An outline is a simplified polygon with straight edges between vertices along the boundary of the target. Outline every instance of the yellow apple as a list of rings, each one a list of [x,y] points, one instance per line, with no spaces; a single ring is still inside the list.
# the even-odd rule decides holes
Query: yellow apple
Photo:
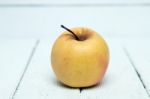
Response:
[[[63,26],[61,26],[67,30],[68,31],[63,32],[60,36],[55,42],[52,48],[51,57],[51,63],[53,70],[56,75],[57,79],[64,84],[69,86],[72,87],[88,87],[96,84],[103,80],[102,79],[105,73],[108,66],[109,58],[109,52],[108,47],[106,43],[102,37],[96,32],[91,29],[83,27],[80,27],[69,29]]]

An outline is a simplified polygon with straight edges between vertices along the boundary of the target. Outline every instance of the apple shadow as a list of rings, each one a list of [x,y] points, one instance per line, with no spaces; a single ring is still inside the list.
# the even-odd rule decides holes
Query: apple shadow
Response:
[[[79,87],[76,88],[68,86],[64,84],[59,81],[54,77],[50,77],[52,78],[50,79],[53,84],[54,85],[58,86],[62,88],[76,89],[80,89],[80,93],[81,92],[84,90],[97,89],[95,88],[103,87],[107,86],[109,83],[110,82],[109,79],[108,75],[104,77],[102,81],[103,82],[100,82],[95,85],[87,87],[83,87],[77,88]]]
[[[107,86],[108,85],[110,81],[108,80],[110,80],[108,75],[104,77],[103,80],[95,85],[87,87],[84,87],[80,88],[80,92],[84,91],[82,90],[86,90],[95,89],[101,87],[101,88]]]
[[[50,80],[52,81],[53,85],[54,85],[58,86],[62,88],[74,89],[78,89],[80,88],[76,88],[68,86],[62,83],[58,80],[56,79],[58,78],[53,77],[52,76]]]

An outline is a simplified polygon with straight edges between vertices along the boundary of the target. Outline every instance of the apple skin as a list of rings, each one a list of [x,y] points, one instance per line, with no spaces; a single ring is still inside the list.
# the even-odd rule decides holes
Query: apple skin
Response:
[[[52,48],[51,57],[51,64],[54,72],[58,80],[64,84],[71,87],[79,87],[77,88],[83,87],[87,87],[92,86],[102,81],[103,78],[105,73],[108,66],[109,58],[109,52],[108,47],[106,43],[102,37],[96,32],[88,28],[82,27],[78,27],[76,28],[72,28],[71,31],[72,31],[78,36],[80,40],[76,40],[74,36],[74,35],[67,31],[63,32],[60,36],[55,42]]]

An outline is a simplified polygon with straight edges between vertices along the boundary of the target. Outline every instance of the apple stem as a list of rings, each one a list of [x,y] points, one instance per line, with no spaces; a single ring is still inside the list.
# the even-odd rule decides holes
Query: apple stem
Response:
[[[77,41],[78,40],[79,40],[78,36],[72,31],[63,25],[60,26],[69,32],[73,34]]]

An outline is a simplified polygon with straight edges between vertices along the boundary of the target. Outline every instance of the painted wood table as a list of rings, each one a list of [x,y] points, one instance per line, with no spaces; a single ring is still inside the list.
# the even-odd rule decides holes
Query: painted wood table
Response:
[[[104,78],[102,82],[98,85],[93,87],[80,89],[69,88],[62,85],[57,81],[55,76],[52,70],[50,60],[50,54],[52,46],[54,39],[0,39],[0,99],[150,99],[150,46],[149,48],[150,39],[148,38],[105,38],[108,43],[110,52],[110,61],[108,69]]]

